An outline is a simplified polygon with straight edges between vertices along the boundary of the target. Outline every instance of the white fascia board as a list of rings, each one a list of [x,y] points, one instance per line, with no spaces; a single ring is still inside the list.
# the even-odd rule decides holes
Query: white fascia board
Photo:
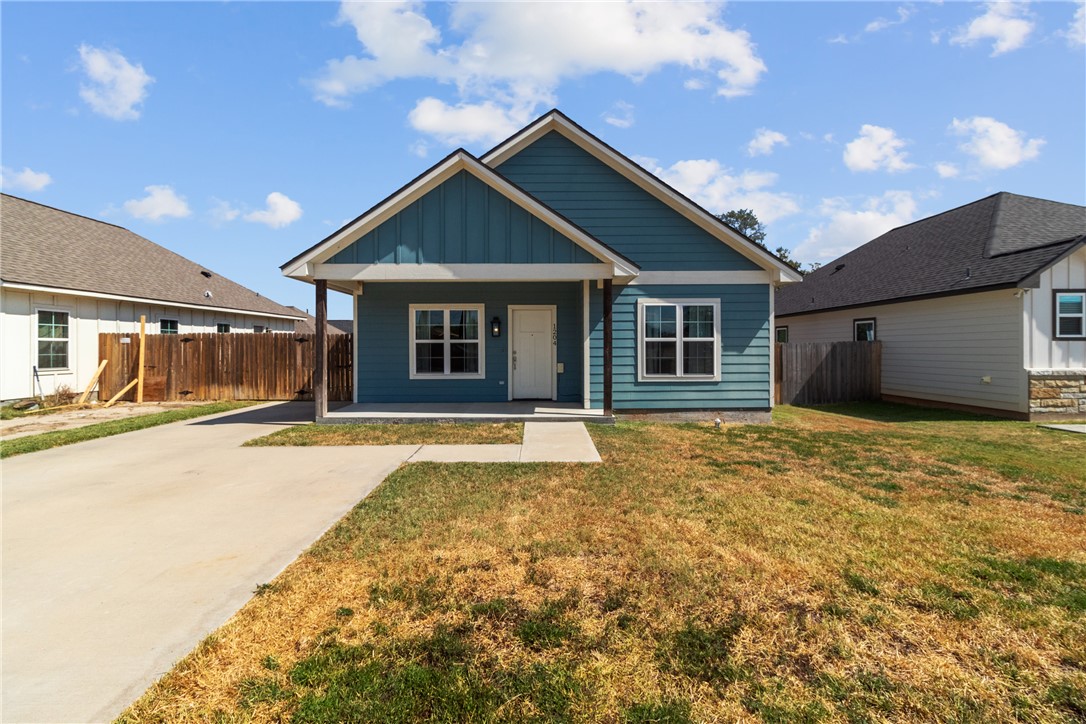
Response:
[[[303,279],[312,278],[312,265],[325,261],[404,209],[431,189],[447,180],[464,168],[465,153],[457,152],[433,168],[399,193],[342,229],[282,272],[284,276]]]
[[[614,265],[614,274],[618,277],[632,277],[638,274],[637,268],[621,257],[615,254],[587,234],[480,163],[465,153],[458,152],[372,211],[343,229],[290,267],[283,270],[285,276],[300,279],[314,279],[313,267],[321,265],[337,253],[401,211],[431,190],[462,170],[472,174],[487,186],[494,188],[519,206],[562,233],[597,258]]]
[[[802,276],[786,264],[729,229],[705,211],[696,206],[655,176],[585,133],[559,114],[553,113],[544,117],[484,156],[482,162],[493,169],[553,129],[645,191],[663,202],[682,216],[764,269],[778,271],[782,283],[802,281]]]
[[[612,265],[599,263],[573,264],[412,264],[316,264],[315,278],[331,280],[348,280],[357,282],[378,281],[574,281],[613,278]]]
[[[189,309],[281,319],[304,320],[304,316],[285,315],[260,311],[192,304],[159,299],[155,299],[69,289],[26,284],[11,282],[1,282],[0,286],[6,288],[72,296],[121,301]]]

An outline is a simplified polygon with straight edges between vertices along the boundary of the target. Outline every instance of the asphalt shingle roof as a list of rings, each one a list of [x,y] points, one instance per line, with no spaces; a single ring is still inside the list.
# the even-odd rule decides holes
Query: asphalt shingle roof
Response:
[[[162,301],[293,317],[300,316],[296,310],[279,304],[124,228],[8,195],[0,196],[0,279],[9,282]]]
[[[807,275],[802,283],[782,286],[776,294],[776,316],[789,315],[911,298],[955,294],[992,287],[1012,286],[1042,270],[1085,241],[1086,229],[1086,207],[1001,192],[946,212],[892,230]]]

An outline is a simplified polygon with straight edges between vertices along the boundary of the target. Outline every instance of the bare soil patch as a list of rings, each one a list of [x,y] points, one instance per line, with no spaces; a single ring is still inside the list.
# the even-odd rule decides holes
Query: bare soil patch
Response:
[[[205,402],[179,402],[154,402],[138,404],[121,402],[107,409],[100,405],[84,409],[30,414],[13,419],[0,421],[0,438],[11,439],[47,432],[72,429],[107,421],[123,419],[206,404]]]

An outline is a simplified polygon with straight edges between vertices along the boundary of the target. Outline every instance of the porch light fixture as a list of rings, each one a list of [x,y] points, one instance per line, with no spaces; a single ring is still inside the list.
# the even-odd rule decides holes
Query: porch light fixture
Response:
[[[499,316],[494,316],[491,321],[491,333],[492,337],[497,338],[501,336],[501,322]]]

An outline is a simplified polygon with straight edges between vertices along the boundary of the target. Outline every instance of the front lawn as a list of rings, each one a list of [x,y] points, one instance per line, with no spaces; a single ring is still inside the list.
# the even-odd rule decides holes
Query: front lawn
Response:
[[[260,585],[253,600],[127,711],[124,720],[464,721],[587,720],[644,722],[876,720],[1071,721],[1086,715],[1086,438],[1031,425],[876,405],[853,405],[823,411],[779,408],[774,426],[724,427],[651,424],[589,426],[604,464],[412,464],[399,469],[276,580]]]
[[[407,424],[309,424],[290,427],[247,442],[244,446],[323,446],[362,445],[435,444],[521,444],[523,436],[523,423],[411,423]]]

